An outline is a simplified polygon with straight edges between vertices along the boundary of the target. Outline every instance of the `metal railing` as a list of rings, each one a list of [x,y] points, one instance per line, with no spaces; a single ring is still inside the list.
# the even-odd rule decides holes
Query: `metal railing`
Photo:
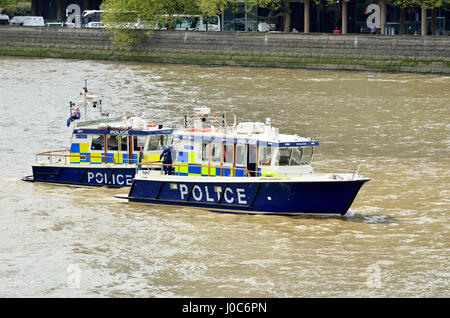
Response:
[[[97,159],[101,159],[103,164],[103,158],[107,164],[108,159],[113,161],[112,164],[117,164],[115,157],[108,157],[103,154],[100,156],[92,156],[92,154],[84,155],[70,154],[68,149],[63,150],[54,150],[40,153],[36,154],[36,162],[39,162],[39,157],[48,157],[50,164],[54,163],[61,163],[63,158],[64,164],[70,163],[72,158],[80,158],[80,160],[84,160],[93,158]],[[131,159],[127,159],[125,160],[121,160],[130,164],[130,161],[134,161]]]
[[[351,163],[353,163],[357,165],[352,169],[346,169],[338,168],[340,169],[331,168],[325,167],[327,168],[321,167],[314,166],[314,171],[322,173],[332,173],[330,174],[343,173],[350,174],[352,175],[351,179],[354,180],[357,175],[359,175],[359,173],[363,165],[365,165],[368,163],[364,160],[360,160],[362,161],[354,161]]]
[[[233,167],[220,165],[208,165],[196,164],[195,167],[212,169],[225,169],[233,171],[233,174],[227,176],[236,176],[236,171],[244,171],[244,175],[247,177],[252,177],[251,173],[253,173],[255,177],[260,177],[264,174],[268,174],[263,177],[299,177],[305,175],[330,174],[330,177],[334,179],[346,179],[338,174],[345,174],[351,177],[353,181],[358,174],[362,166],[367,161],[363,160],[353,169],[345,169],[323,168],[315,168],[309,173],[274,171],[275,170],[267,171],[252,171],[246,168]],[[137,164],[137,169],[156,170],[161,171],[162,175],[164,166],[173,168],[173,174],[180,172],[175,170],[178,167],[188,167],[185,165],[180,165],[179,163],[169,164],[163,164],[162,161],[151,161]],[[221,174],[213,174],[216,176],[224,176],[221,170]]]
[[[94,120],[87,121],[85,122],[81,121],[77,122],[77,128],[84,127],[92,125],[96,125],[100,123],[109,123],[118,122],[122,122],[122,118],[121,117],[117,117],[115,118],[105,118]]]
[[[200,165],[196,164],[195,167],[202,168],[208,168],[208,173],[213,169],[217,168],[221,169],[221,175],[213,174],[216,176],[224,176],[222,172],[225,169],[233,171],[232,176],[236,176],[236,171],[244,171],[244,173],[247,177],[251,177],[251,172],[257,173],[257,171],[251,171],[245,168],[234,167],[219,165]],[[178,168],[183,167],[189,167],[186,165],[180,165],[179,163],[171,164],[165,164],[160,161],[151,161],[149,162],[137,163],[138,169],[142,168],[142,169],[146,168],[148,170],[156,170],[156,168],[162,171],[164,167],[171,167],[175,170],[178,166]],[[172,171],[175,173],[179,173],[178,171]]]

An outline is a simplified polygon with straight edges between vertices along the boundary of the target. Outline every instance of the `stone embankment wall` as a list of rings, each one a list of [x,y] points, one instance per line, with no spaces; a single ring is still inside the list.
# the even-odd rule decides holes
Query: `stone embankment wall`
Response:
[[[450,37],[429,37],[313,34],[292,33],[288,34],[276,33],[155,31],[151,38],[146,38],[140,47],[129,51],[119,50],[113,46],[110,39],[112,34],[103,29],[36,28],[0,26],[0,55],[102,59],[209,65],[231,65],[269,67],[305,68],[312,69],[407,72],[450,75]]]

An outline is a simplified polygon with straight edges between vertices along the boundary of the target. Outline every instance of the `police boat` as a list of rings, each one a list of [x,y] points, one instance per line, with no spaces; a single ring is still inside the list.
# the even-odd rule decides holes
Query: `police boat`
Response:
[[[317,140],[294,135],[280,134],[267,118],[265,123],[249,122],[236,123],[236,116],[232,127],[226,124],[226,114],[211,114],[209,108],[195,108],[194,114],[184,116],[184,125],[173,132],[173,146],[177,154],[177,161],[172,163],[173,175],[164,174],[160,167],[161,163],[144,163],[134,178],[128,195],[115,195],[134,203],[191,207],[217,212],[231,213],[292,215],[299,214],[324,214],[345,215],[361,188],[369,179],[359,175],[360,164],[354,171],[336,172],[318,172],[311,164],[315,150],[320,145]]]
[[[36,164],[32,165],[33,175],[24,177],[22,181],[43,182],[70,185],[121,187],[131,186],[139,162],[145,163],[159,160],[161,151],[171,137],[173,129],[162,125],[148,123],[146,119],[128,114],[122,117],[110,118],[109,113],[102,108],[102,100],[96,95],[88,93],[86,80],[85,86],[80,94],[85,96],[79,104],[69,101],[70,111],[70,116],[67,121],[67,126],[73,125],[70,149],[48,151],[36,154]],[[99,118],[87,121],[86,116],[89,109],[98,109],[98,113],[89,115]],[[83,120],[79,105],[84,109],[84,120]]]

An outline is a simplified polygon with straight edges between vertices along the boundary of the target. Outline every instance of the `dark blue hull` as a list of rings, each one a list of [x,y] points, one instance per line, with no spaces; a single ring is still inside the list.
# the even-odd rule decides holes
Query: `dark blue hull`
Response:
[[[89,166],[79,166],[75,167],[71,166],[33,166],[33,179],[25,178],[23,180],[28,181],[54,183],[72,185],[95,186],[123,187],[127,187],[131,186],[136,170],[134,167],[123,168],[111,167],[107,167],[101,168]]]
[[[303,213],[322,214],[345,214],[350,207],[361,187],[368,179],[345,181],[331,181],[314,182],[310,181],[300,182],[241,182],[232,183],[210,182],[179,182],[175,179],[166,181],[152,180],[144,180],[134,179],[128,198],[130,202],[196,207],[214,211],[237,213],[266,214],[299,214]]]

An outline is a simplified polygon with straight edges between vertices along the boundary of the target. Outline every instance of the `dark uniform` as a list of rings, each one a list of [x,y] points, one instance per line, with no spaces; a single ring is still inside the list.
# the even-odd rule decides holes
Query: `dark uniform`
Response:
[[[175,158],[176,154],[175,149],[171,146],[164,148],[164,149],[160,156],[160,161],[164,156],[163,163],[163,168],[164,174],[171,175],[172,175],[173,167],[172,168],[173,159]]]

